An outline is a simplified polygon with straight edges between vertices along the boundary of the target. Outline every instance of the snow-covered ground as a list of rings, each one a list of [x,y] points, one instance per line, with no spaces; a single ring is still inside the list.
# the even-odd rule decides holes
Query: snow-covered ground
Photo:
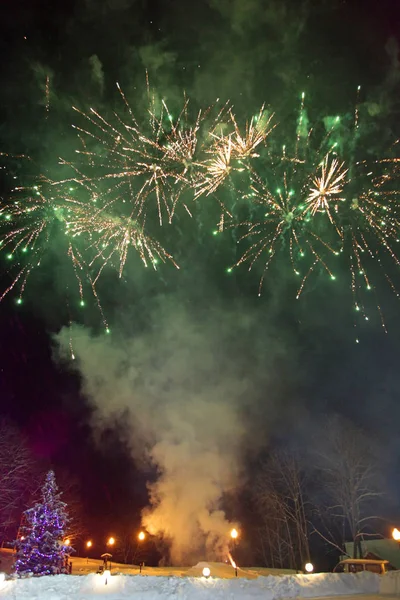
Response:
[[[197,565],[194,567],[150,567],[146,566],[142,568],[142,575],[161,576],[201,576],[201,569]],[[72,575],[85,575],[95,573],[102,564],[102,559],[96,559],[77,557],[72,557]],[[274,575],[295,574],[294,570],[271,569],[260,567],[250,567],[252,568],[238,569],[238,577],[254,578],[260,575]],[[220,578],[230,578],[235,577],[235,572],[230,563],[206,563],[212,565],[213,576]],[[133,575],[139,574],[140,570],[138,565],[133,565],[116,563],[112,563],[112,574],[119,573]]]
[[[178,600],[272,600],[298,598],[328,598],[333,597],[350,598],[375,600],[380,597],[380,593],[392,594],[393,599],[400,588],[400,572],[390,573],[382,577],[371,573],[351,574],[332,574],[264,576],[252,570],[238,570],[238,577],[232,576],[233,569],[222,563],[207,563],[211,571],[211,577],[207,579],[201,575],[205,563],[201,563],[187,570],[176,569],[174,575],[157,576],[142,574],[131,575],[116,574],[106,577],[102,575],[93,574],[78,576],[70,575],[12,580],[7,580],[0,584],[0,600],[95,600],[102,598],[106,600],[124,600],[130,598],[137,598],[141,600],[159,600],[180,598]]]

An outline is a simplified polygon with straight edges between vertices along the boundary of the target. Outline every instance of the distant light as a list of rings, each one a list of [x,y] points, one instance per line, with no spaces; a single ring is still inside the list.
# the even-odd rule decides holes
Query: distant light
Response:
[[[143,541],[144,540],[146,536],[144,532],[142,530],[138,535],[138,539],[141,541]]]
[[[202,571],[203,576],[208,579],[210,576],[211,572],[209,567],[204,567]]]
[[[92,541],[88,540],[86,544],[87,548],[91,548],[93,544],[92,545]]]
[[[395,541],[399,541],[400,543],[400,531],[396,528],[394,528],[392,532],[392,536]]]
[[[66,546],[69,546],[71,543],[70,539],[66,539],[64,543]]]
[[[312,573],[314,571],[314,567],[312,563],[309,562],[305,564],[305,569],[307,573]]]
[[[115,539],[114,537],[110,537],[108,540],[107,544],[111,546],[115,544]]]
[[[231,538],[233,539],[237,539],[238,537],[238,531],[234,528],[233,528],[230,533]]]

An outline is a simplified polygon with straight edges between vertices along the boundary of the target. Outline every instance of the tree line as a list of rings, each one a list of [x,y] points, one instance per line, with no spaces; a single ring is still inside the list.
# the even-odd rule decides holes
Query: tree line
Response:
[[[338,416],[327,420],[316,434],[311,434],[306,442],[285,446],[281,445],[260,462],[250,486],[250,494],[256,517],[253,534],[258,562],[273,568],[301,569],[311,558],[310,546],[317,548],[325,554],[346,555],[346,542],[353,542],[353,558],[361,557],[361,542],[365,539],[382,536],[387,528],[387,500],[385,474],[387,465],[378,445],[364,432]]]

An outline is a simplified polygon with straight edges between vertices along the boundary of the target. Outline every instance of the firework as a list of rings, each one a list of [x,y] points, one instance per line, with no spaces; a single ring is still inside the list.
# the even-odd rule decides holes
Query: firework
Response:
[[[319,168],[320,172],[312,178],[308,195],[305,200],[306,205],[305,212],[310,212],[313,217],[316,212],[326,212],[333,225],[334,219],[332,212],[338,210],[337,205],[338,201],[346,201],[341,195],[342,194],[348,169],[344,168],[344,162],[340,162],[337,158],[333,158],[327,154],[324,159]]]
[[[91,250],[94,255],[88,263],[90,267],[101,262],[93,281],[95,285],[105,266],[113,263],[113,259],[117,256],[119,277],[121,277],[126,263],[129,249],[133,248],[138,254],[146,267],[151,264],[155,270],[159,259],[163,262],[171,261],[175,267],[179,268],[173,258],[159,243],[148,236],[140,222],[130,217],[113,216],[95,208],[90,214],[87,210],[72,211],[66,223],[68,233],[73,237],[83,234],[90,240],[86,245],[85,250],[87,255]]]
[[[123,118],[115,113],[113,123],[92,108],[88,114],[76,109],[89,124],[91,128],[75,127],[84,146],[83,150],[76,150],[86,160],[86,164],[74,165],[75,172],[79,174],[80,183],[94,182],[98,185],[102,183],[107,186],[109,195],[114,194],[116,202],[129,200],[136,214],[145,217],[149,207],[155,200],[160,226],[166,221],[171,224],[178,203],[185,191],[191,189],[204,160],[205,145],[209,145],[212,133],[217,127],[226,111],[226,106],[222,107],[215,117],[211,118],[212,107],[199,111],[192,123],[188,114],[189,101],[185,98],[177,117],[173,117],[165,101],[157,102],[155,94],[151,92],[148,84],[148,95],[149,105],[146,119],[139,124],[120,86],[117,84],[120,93],[128,113],[128,118]],[[191,216],[187,203],[183,202],[184,207]],[[207,123],[203,136],[200,130]]]
[[[265,106],[262,106],[258,114],[246,123],[244,135],[242,135],[236,119],[231,109],[230,114],[231,121],[234,127],[234,133],[229,138],[231,139],[233,156],[238,159],[257,158],[260,156],[256,151],[257,148],[265,143],[266,139],[276,125],[270,125],[274,115],[269,113],[265,110]]]
[[[64,253],[71,265],[77,282],[81,306],[84,305],[84,286],[88,284],[95,298],[106,328],[108,327],[97,291],[96,284],[106,265],[117,269],[121,278],[130,247],[136,251],[145,265],[151,264],[155,269],[158,261],[169,261],[178,267],[173,258],[158,242],[146,234],[143,222],[131,216],[115,215],[107,211],[113,204],[104,193],[93,192],[93,186],[84,185],[76,188],[70,187],[66,190],[64,185],[50,181],[43,182],[44,177],[38,184],[31,187],[15,187],[8,199],[0,204],[0,216],[2,223],[1,247],[6,252],[10,273],[14,273],[10,284],[0,297],[0,301],[17,286],[18,290],[17,302],[21,304],[27,281],[32,272],[40,266],[44,256],[50,248],[58,246]]]
[[[34,186],[15,188],[8,198],[0,203],[1,243],[15,277],[1,298],[18,285],[20,302],[29,274],[40,265],[44,255],[55,239],[72,266],[78,285],[81,302],[85,285],[89,284],[106,324],[96,286],[106,267],[114,268],[122,278],[130,254],[136,253],[145,266],[157,267],[158,263],[169,263],[178,268],[173,256],[155,239],[154,224],[172,223],[178,206],[183,206],[191,216],[190,201],[212,196],[221,208],[219,232],[226,226],[240,229],[243,252],[236,265],[262,265],[259,294],[271,265],[278,260],[287,260],[298,282],[296,298],[300,298],[312,275],[336,280],[338,267],[347,274],[355,311],[368,320],[366,292],[375,297],[378,275],[382,275],[396,295],[400,297],[391,269],[400,267],[400,261],[395,250],[400,238],[400,206],[397,182],[400,172],[400,162],[394,145],[383,158],[363,158],[361,145],[360,112],[356,105],[353,123],[349,126],[338,117],[324,119],[323,124],[309,125],[303,93],[292,139],[281,133],[283,128],[272,123],[273,115],[262,106],[258,114],[248,121],[238,120],[228,102],[215,112],[215,106],[196,112],[192,120],[189,114],[189,100],[184,96],[183,105],[174,118],[164,100],[159,101],[148,85],[148,106],[146,119],[136,119],[123,91],[118,86],[126,114],[107,117],[92,109],[87,112],[78,111],[87,123],[87,127],[75,126],[81,144],[76,161],[59,160],[67,175],[56,180],[40,177]],[[381,308],[375,301],[384,326]]]
[[[253,173],[252,178],[251,191],[248,198],[251,203],[257,205],[262,211],[260,220],[242,222],[241,226],[246,228],[246,232],[241,236],[240,241],[250,238],[250,244],[238,261],[235,266],[249,261],[249,271],[259,259],[263,261],[263,273],[260,280],[259,291],[260,296],[266,273],[277,252],[282,249],[288,252],[293,271],[297,277],[301,275],[302,265],[307,262],[303,259],[308,254],[311,260],[311,264],[306,271],[298,291],[299,296],[308,277],[318,263],[322,265],[333,279],[334,275],[324,260],[322,250],[326,250],[337,256],[337,251],[319,235],[312,230],[312,220],[309,214],[305,213],[306,204],[300,204],[295,192],[288,184],[289,171],[286,166],[283,176],[282,188],[277,188],[274,193],[263,182],[260,177]]]
[[[195,195],[196,199],[203,195],[209,196],[217,191],[230,177],[234,171],[242,172],[249,167],[248,160],[260,157],[256,150],[261,145],[265,143],[266,139],[274,127],[270,125],[274,115],[268,115],[263,106],[260,110],[259,114],[246,123],[244,135],[242,134],[232,109],[229,110],[229,123],[220,134],[213,131],[209,134],[213,140],[212,145],[206,150],[209,157],[203,164],[196,181],[194,183]],[[226,130],[230,124],[230,129]]]
[[[400,263],[394,248],[399,241],[400,213],[396,183],[400,159],[388,158],[371,161],[357,161],[355,147],[358,136],[358,105],[355,112],[354,126],[340,145],[334,141],[340,122],[340,118],[326,120],[325,133],[319,134],[309,126],[302,95],[294,142],[288,151],[285,145],[280,156],[269,149],[268,156],[261,156],[256,168],[251,167],[250,193],[245,196],[251,210],[251,218],[240,222],[239,227],[244,230],[240,239],[247,242],[247,247],[235,266],[248,262],[250,270],[258,260],[263,264],[259,290],[260,294],[267,270],[278,254],[287,254],[294,273],[299,279],[297,298],[301,295],[311,275],[321,269],[326,272],[331,280],[336,280],[335,270],[339,260],[347,266],[355,311],[360,311],[365,319],[369,320],[362,292],[373,290],[370,272],[381,271],[395,293],[399,296],[394,284],[387,272],[388,260],[397,267]],[[376,302],[383,327],[385,327],[380,304]],[[230,227],[237,227],[236,222],[230,222]]]

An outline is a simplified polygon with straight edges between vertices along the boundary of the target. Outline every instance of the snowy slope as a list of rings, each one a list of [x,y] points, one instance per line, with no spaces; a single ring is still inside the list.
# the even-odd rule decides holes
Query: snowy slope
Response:
[[[109,578],[106,586],[104,576],[94,574],[83,576],[74,576],[64,575],[6,581],[0,585],[0,600],[88,600],[102,598],[109,600],[121,600],[136,598],[142,600],[165,600],[179,598],[179,600],[257,600],[275,600],[283,598],[313,598],[339,595],[376,594],[379,592],[380,577],[371,573],[362,573],[357,575],[345,574],[287,575],[277,577],[273,576],[250,579],[240,578],[223,579],[212,577],[208,579],[201,577],[179,577],[175,576],[163,577],[136,575],[114,575]]]

